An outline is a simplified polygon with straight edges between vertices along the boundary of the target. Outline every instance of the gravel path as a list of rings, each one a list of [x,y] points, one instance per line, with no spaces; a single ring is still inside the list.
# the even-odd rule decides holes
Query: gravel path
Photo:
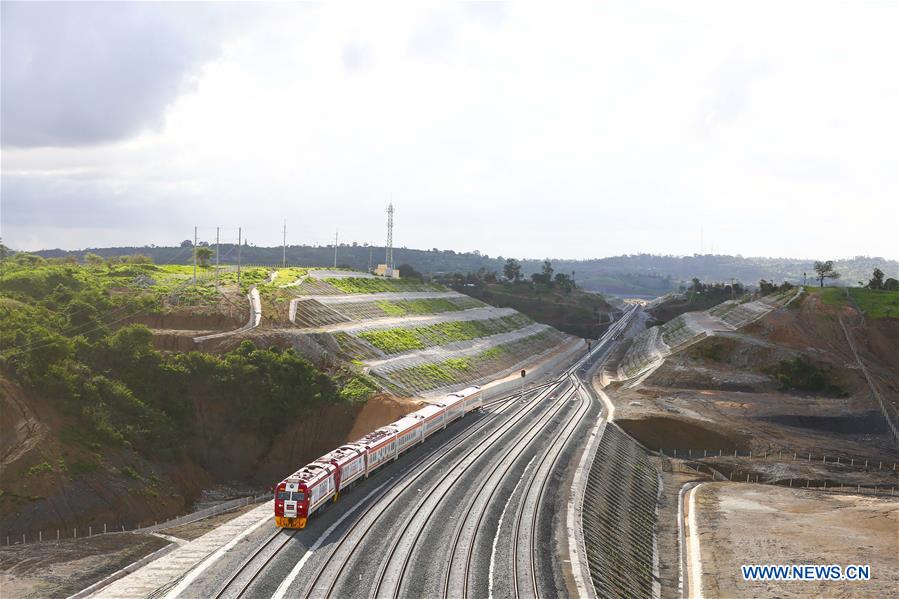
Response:
[[[307,276],[318,279],[326,279],[331,278],[335,279],[356,278],[360,278],[373,279],[378,277],[369,273],[358,271],[332,270],[310,270]]]
[[[344,332],[352,334],[363,331],[380,330],[395,328],[409,328],[415,326],[426,326],[440,323],[477,320],[485,320],[518,314],[513,308],[498,308],[488,307],[419,316],[408,315],[404,316],[373,319],[362,321],[335,324],[317,328],[303,329],[311,333],[324,333]]]
[[[372,301],[403,301],[423,299],[454,298],[468,298],[469,296],[452,291],[440,292],[442,291],[425,291],[423,292],[391,292],[364,294],[353,294],[329,296],[307,296],[299,299],[314,299],[324,304],[357,303]]]

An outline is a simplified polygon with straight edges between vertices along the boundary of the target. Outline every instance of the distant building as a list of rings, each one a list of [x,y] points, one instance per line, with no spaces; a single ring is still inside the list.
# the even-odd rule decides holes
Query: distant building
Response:
[[[400,277],[399,269],[390,268],[387,264],[378,264],[374,271],[374,275],[380,276],[388,278],[399,279]]]

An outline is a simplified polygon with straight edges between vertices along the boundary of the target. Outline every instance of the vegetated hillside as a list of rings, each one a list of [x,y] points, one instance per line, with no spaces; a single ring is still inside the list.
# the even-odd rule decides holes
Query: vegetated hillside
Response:
[[[779,452],[791,458],[794,453],[849,457],[866,456],[895,460],[897,446],[888,422],[899,423],[899,319],[879,316],[882,305],[899,301],[899,292],[853,289],[848,295],[843,291],[808,287],[801,298],[736,331],[721,330],[709,337],[679,338],[675,320],[664,327],[680,348],[639,384],[615,383],[612,392],[618,409],[616,421],[648,447],[684,450],[716,450],[764,453],[769,456],[767,465],[739,463],[740,468],[777,480],[804,477],[865,484],[864,480],[845,478],[848,472],[829,471],[790,473],[791,465],[776,465],[770,455]],[[858,366],[846,336],[848,330],[885,404],[880,404]],[[726,472],[738,466],[724,459],[714,462]],[[710,311],[728,317],[727,308]],[[867,306],[865,314],[857,306]]]
[[[377,389],[360,373],[337,367],[322,371],[294,350],[238,340],[238,346],[219,353],[161,352],[154,348],[153,333],[138,318],[170,325],[193,320],[230,328],[228,295],[210,290],[211,284],[180,287],[186,275],[176,267],[147,264],[48,265],[41,259],[20,254],[0,266],[0,401],[3,405],[0,486],[0,531],[5,535],[51,528],[103,523],[132,526],[173,515],[189,507],[202,488],[227,482],[265,488],[294,467],[345,441],[366,401]],[[251,271],[242,273],[241,290],[231,281],[233,299],[241,298],[247,285],[268,275]],[[410,408],[401,403],[381,398],[394,418]],[[234,311],[234,322],[246,321],[246,298]],[[227,286],[229,273],[219,273],[219,281]]]
[[[729,284],[718,283],[712,284],[705,284],[695,280],[681,293],[670,294],[647,305],[646,312],[652,316],[655,321],[649,324],[665,323],[682,314],[689,312],[706,310],[728,300],[748,301],[751,297],[746,288],[739,283]],[[793,287],[789,283],[785,283],[777,288],[781,291],[787,291]]]
[[[516,284],[508,283],[466,283],[453,288],[496,307],[510,307],[526,315],[532,319],[573,335],[587,339],[597,339],[602,335],[619,311],[607,302],[601,294],[581,290],[528,282]]]
[[[614,295],[642,297],[656,297],[678,289],[681,284],[696,278],[704,282],[728,282],[732,277],[746,285],[755,285],[762,279],[778,283],[786,281],[796,284],[803,282],[803,273],[807,274],[810,282],[814,272],[812,259],[773,258],[720,255],[665,256],[646,254],[637,254],[586,260],[551,259],[557,272],[574,273],[573,277],[583,289]],[[476,272],[480,269],[502,273],[505,257],[492,257],[476,252],[461,253],[452,250],[395,248],[394,253],[396,264],[408,264],[427,276],[456,272]],[[890,277],[898,277],[899,261],[873,257],[856,257],[835,261],[835,269],[842,274],[838,284],[854,285],[859,280],[867,280],[874,268],[879,268]],[[152,257],[156,263],[186,264],[192,260],[192,247],[133,247],[99,248],[87,250],[105,257],[142,253]],[[346,244],[338,248],[338,262],[357,270],[367,270],[370,256],[374,263],[383,262],[385,248],[360,245]],[[334,246],[315,247],[294,245],[287,248],[287,263],[311,266],[328,266],[334,262]],[[282,247],[259,247],[246,245],[241,249],[244,263],[277,265],[281,263]],[[521,264],[524,277],[541,270],[542,259],[522,259]],[[46,257],[82,257],[83,251],[48,250],[37,253]],[[234,261],[238,249],[232,244],[222,244],[220,250],[222,260]]]

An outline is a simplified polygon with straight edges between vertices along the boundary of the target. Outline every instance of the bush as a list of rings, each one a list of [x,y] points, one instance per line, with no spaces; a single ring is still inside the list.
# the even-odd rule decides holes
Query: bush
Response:
[[[52,472],[52,467],[47,461],[30,467],[26,473],[26,477],[30,477],[46,472]]]
[[[340,397],[345,400],[355,402],[368,400],[377,390],[377,387],[365,377],[358,376],[354,376],[344,383],[340,391]]]
[[[60,433],[60,438],[97,451],[104,445],[129,447],[154,458],[173,459],[184,450],[198,418],[192,399],[197,396],[215,397],[222,405],[231,428],[272,437],[290,421],[318,404],[362,399],[375,390],[362,379],[341,385],[292,350],[260,349],[248,341],[231,352],[216,356],[196,353],[164,355],[153,348],[151,331],[141,324],[112,329],[118,316],[157,306],[154,294],[140,289],[131,294],[121,292],[138,273],[151,273],[161,282],[153,288],[173,289],[166,277],[189,277],[192,267],[127,264],[102,269],[67,265],[56,266],[23,259],[22,264],[6,261],[0,274],[0,336],[0,360],[5,372],[29,389],[56,403],[58,409],[73,418],[73,424]],[[266,269],[248,269],[254,277],[264,276]],[[69,472],[78,472],[73,464]]]
[[[125,466],[119,469],[121,475],[127,478],[134,480],[142,480],[142,478],[136,470],[129,466]]]
[[[822,367],[815,364],[802,355],[791,360],[782,361],[772,369],[771,374],[780,384],[781,389],[787,391],[800,391],[814,393],[821,393],[833,396],[842,397],[847,395],[846,391],[832,380],[832,369],[828,367]]]

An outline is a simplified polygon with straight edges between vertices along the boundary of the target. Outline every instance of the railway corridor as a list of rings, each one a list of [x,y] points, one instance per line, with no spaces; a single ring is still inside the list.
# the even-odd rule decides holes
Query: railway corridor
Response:
[[[340,500],[314,516],[304,530],[278,530],[272,522],[259,527],[195,576],[189,573],[162,589],[156,596],[207,597],[349,597],[554,597],[574,594],[564,572],[568,554],[565,520],[572,471],[587,433],[601,415],[602,406],[574,375],[582,362],[525,392],[486,402],[481,412],[470,413],[342,495]],[[619,328],[615,327],[592,356],[593,362],[609,353]]]

